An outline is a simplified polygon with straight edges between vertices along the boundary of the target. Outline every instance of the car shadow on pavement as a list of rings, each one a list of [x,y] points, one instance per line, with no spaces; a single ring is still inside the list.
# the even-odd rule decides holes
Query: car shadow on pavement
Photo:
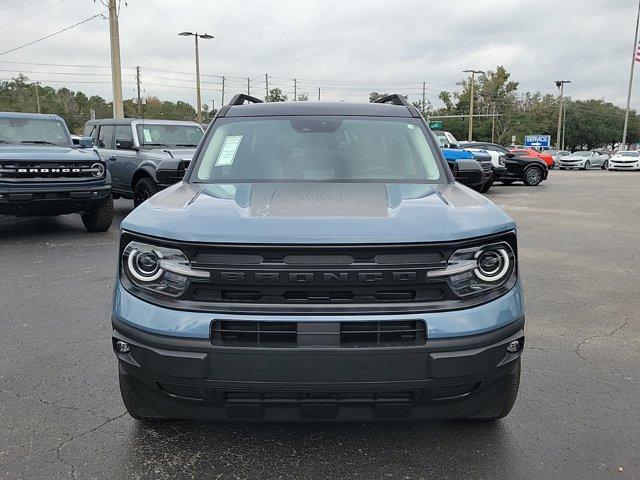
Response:
[[[127,460],[123,462],[124,470],[143,478],[150,474],[157,478],[246,478],[439,478],[443,471],[452,478],[483,478],[496,476],[496,472],[514,472],[519,470],[510,432],[503,421],[491,423],[456,421],[422,421],[383,423],[227,423],[203,424],[173,421],[138,425],[130,434]]]

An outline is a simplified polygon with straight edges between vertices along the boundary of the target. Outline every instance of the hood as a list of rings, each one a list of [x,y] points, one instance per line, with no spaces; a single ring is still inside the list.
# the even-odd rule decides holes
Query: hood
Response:
[[[307,183],[253,184],[189,184],[180,182],[160,192],[134,210],[122,223],[122,229],[152,236],[191,242],[216,243],[323,243],[339,244],[360,243],[398,243],[451,241],[493,234],[515,228],[515,223],[503,210],[481,195],[459,184],[430,185],[420,184]]]
[[[96,152],[91,149],[79,149],[63,146],[25,144],[21,145],[5,144],[0,144],[0,160],[35,161],[62,161],[66,162],[71,161],[87,161],[96,160],[99,158]]]
[[[179,159],[186,160],[191,160],[195,154],[196,148],[194,147],[192,148],[156,148],[148,150],[143,151],[148,152],[152,155],[157,156],[162,156],[164,155]]]
[[[442,152],[446,160],[472,159],[475,159],[474,155],[471,152],[461,149],[441,148]]]
[[[573,155],[562,157],[562,160],[567,160],[572,161],[570,160],[575,160],[579,161],[580,160],[584,160],[591,157],[589,156],[591,155],[584,154],[586,155],[582,155],[576,156]]]

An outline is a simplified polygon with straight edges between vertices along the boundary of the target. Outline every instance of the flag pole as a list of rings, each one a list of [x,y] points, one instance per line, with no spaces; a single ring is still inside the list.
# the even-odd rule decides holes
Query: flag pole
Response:
[[[629,80],[628,92],[624,124],[623,135],[621,145],[624,150],[627,140],[628,118],[629,120],[630,102],[631,98],[634,69],[635,64],[638,53],[638,29],[640,22],[640,0],[639,0],[635,31],[633,50],[631,61],[630,75]]]

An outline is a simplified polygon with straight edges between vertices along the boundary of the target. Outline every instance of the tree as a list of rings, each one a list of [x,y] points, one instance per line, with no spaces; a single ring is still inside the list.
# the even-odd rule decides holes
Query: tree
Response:
[[[287,95],[283,94],[281,89],[279,88],[274,88],[269,90],[269,94],[265,99],[266,102],[285,102],[287,99]]]
[[[303,93],[298,94],[297,101],[308,101],[309,99],[309,97],[307,93],[303,92]]]
[[[373,103],[378,100],[378,99],[388,95],[387,93],[379,93],[375,91],[374,91],[369,94],[369,102]]]

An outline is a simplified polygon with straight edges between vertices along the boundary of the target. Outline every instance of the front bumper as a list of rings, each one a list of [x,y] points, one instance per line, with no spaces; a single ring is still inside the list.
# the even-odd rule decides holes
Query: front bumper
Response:
[[[624,162],[626,163],[615,162],[609,161],[609,162],[608,166],[609,170],[640,170],[640,162]]]
[[[117,285],[113,323],[113,342],[121,373],[129,387],[133,399],[143,416],[204,420],[247,419],[275,421],[322,420],[366,420],[404,418],[458,418],[489,417],[497,415],[519,372],[521,350],[510,354],[505,347],[514,340],[524,341],[524,318],[520,283],[511,292],[488,304],[465,310],[424,315],[428,335],[423,345],[359,347],[350,348],[329,346],[267,347],[233,346],[214,344],[209,337],[211,321],[225,315],[169,311],[134,298],[148,307],[144,312],[122,298],[129,294]],[[165,318],[183,314],[172,332],[160,317],[163,311]],[[297,321],[333,322],[338,316],[305,317]],[[115,349],[117,340],[129,343],[130,353],[121,353]],[[199,335],[198,319],[206,315],[202,326],[206,333]],[[367,319],[351,315],[350,320],[358,321]],[[388,320],[403,316],[387,315]],[[253,320],[265,316],[248,316]]]
[[[111,191],[111,185],[103,183],[88,185],[64,185],[41,187],[12,186],[0,185],[0,214],[19,216],[43,216],[79,213],[91,210],[94,205],[103,201],[108,197]]]
[[[585,161],[573,162],[566,162],[560,161],[559,168],[570,169],[583,169],[585,164]]]

